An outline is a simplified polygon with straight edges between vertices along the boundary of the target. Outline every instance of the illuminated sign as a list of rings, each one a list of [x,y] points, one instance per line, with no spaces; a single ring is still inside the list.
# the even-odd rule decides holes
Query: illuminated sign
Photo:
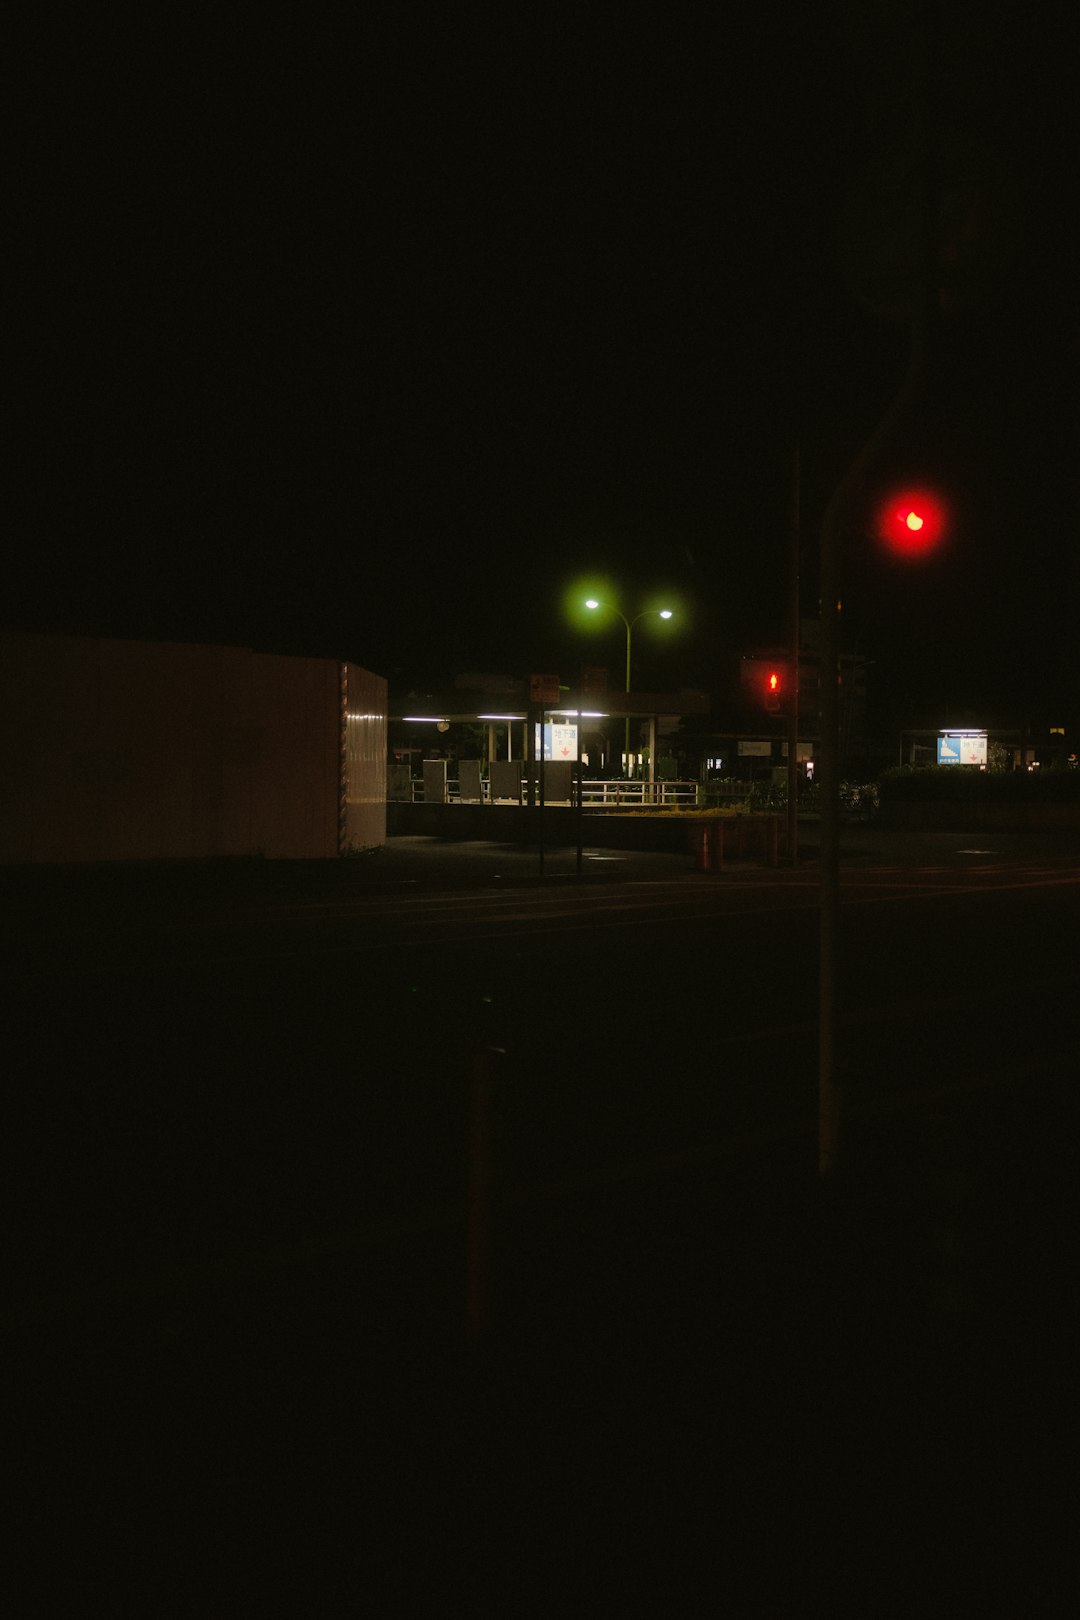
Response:
[[[578,726],[573,723],[545,723],[543,727],[543,759],[548,760],[563,760],[576,761],[578,757]],[[536,748],[539,757],[541,745],[541,729],[538,724],[535,728]]]
[[[988,759],[988,741],[986,732],[958,732],[945,732],[937,738],[937,763],[942,764],[961,764],[985,767]]]

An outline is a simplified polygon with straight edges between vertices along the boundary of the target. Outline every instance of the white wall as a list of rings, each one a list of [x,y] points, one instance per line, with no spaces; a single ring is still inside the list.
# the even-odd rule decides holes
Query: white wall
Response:
[[[240,648],[63,637],[0,635],[0,863],[158,859],[260,854],[280,858],[332,857],[349,845],[381,843],[385,833],[386,681],[352,664],[254,653]],[[362,722],[345,723],[342,705],[342,667],[350,690],[362,698]],[[344,725],[357,732],[356,746],[341,746]]]

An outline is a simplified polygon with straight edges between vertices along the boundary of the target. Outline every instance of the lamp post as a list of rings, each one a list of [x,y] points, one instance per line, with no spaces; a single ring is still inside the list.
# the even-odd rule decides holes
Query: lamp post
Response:
[[[626,627],[626,651],[625,690],[628,695],[631,689],[631,639],[632,629],[642,618],[655,614],[665,620],[671,619],[673,614],[671,609],[654,609],[644,610],[631,620],[610,604],[602,602],[594,598],[588,598],[585,603],[585,607],[590,610],[606,608],[616,613]],[[629,713],[625,717],[624,740],[624,761],[629,775]]]

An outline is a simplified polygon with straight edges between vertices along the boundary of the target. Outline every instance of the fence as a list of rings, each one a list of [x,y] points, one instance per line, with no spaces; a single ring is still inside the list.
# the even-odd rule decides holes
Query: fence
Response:
[[[688,780],[669,780],[650,782],[643,780],[584,780],[581,785],[583,806],[658,808],[695,808],[701,800],[702,789],[698,783]],[[447,803],[461,803],[460,780],[448,777],[446,785]],[[424,782],[415,778],[411,784],[411,803],[424,803]],[[490,784],[485,777],[481,783],[482,802],[490,802]]]

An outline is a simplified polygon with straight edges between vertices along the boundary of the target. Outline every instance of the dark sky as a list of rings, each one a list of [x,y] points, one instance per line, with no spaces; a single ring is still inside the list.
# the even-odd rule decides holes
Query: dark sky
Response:
[[[815,538],[824,500],[904,374],[905,168],[912,108],[913,14],[927,12],[943,162],[947,303],[929,399],[895,454],[898,476],[930,471],[948,486],[956,520],[950,545],[916,578],[857,541],[849,568],[848,633],[910,697],[996,702],[1077,679],[1071,639],[1078,549],[1073,39],[1024,7],[839,2],[824,6],[403,6],[261,9],[247,18],[37,14],[27,25],[11,239],[17,268],[13,555],[3,618],[15,628],[220,640],[353,659],[405,683],[470,670],[575,672],[582,661],[621,664],[622,634],[571,630],[561,604],[573,580],[599,575],[631,614],[671,594],[684,611],[665,643],[642,636],[639,684],[711,684],[730,657],[783,633],[791,447],[802,441],[805,595],[812,606]]]

